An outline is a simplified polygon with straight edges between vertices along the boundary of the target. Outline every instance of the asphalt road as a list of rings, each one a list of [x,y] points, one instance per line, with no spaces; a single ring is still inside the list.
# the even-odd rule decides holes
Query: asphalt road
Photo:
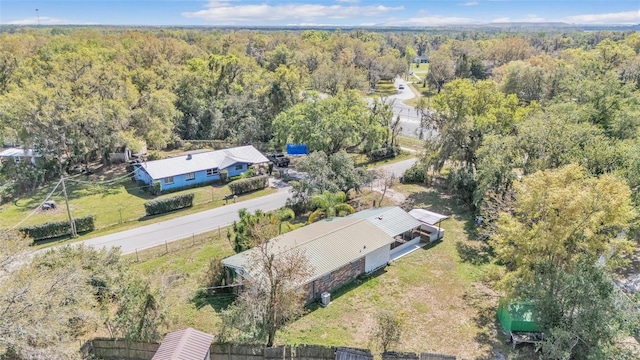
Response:
[[[404,104],[404,101],[416,97],[406,81],[398,77],[394,81],[397,91],[397,93],[386,98],[387,103],[391,103],[394,114],[394,117],[400,116],[400,124],[402,128],[401,135],[416,138],[420,138],[420,127],[421,123],[419,113],[414,107]],[[428,138],[431,134],[423,134],[422,139]],[[400,84],[404,85],[404,89],[400,89],[398,88]],[[369,101],[373,101],[370,98]]]
[[[230,225],[233,221],[238,219],[238,209],[245,208],[252,212],[258,209],[268,211],[277,209],[285,205],[286,200],[289,196],[288,188],[282,188],[276,193],[253,199],[228,204],[221,207],[160,222],[108,235],[98,237],[83,241],[82,244],[99,248],[120,246],[123,254],[128,254],[140,250],[160,245],[188,237],[194,234],[199,234]]]
[[[289,195],[289,187],[280,187],[277,193],[272,194],[257,198],[228,204],[221,207],[160,222],[86,240],[80,243],[97,248],[114,247],[120,247],[123,254],[135,253],[135,251],[157,246],[195,235],[215,230],[229,225],[238,219],[238,210],[245,208],[252,212],[258,209],[266,211],[274,210],[284,206]],[[418,159],[413,158],[399,162],[379,167],[392,171],[397,178]]]

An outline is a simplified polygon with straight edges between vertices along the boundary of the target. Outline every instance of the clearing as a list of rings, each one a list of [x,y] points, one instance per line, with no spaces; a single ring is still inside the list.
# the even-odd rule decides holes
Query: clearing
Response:
[[[503,354],[506,358],[515,354],[504,342],[506,338],[496,329],[495,314],[498,296],[481,281],[492,272],[492,265],[478,265],[462,262],[455,246],[456,241],[467,243],[473,231],[472,220],[465,209],[457,205],[456,201],[443,191],[418,185],[398,185],[393,188],[406,195],[410,205],[453,215],[442,224],[446,232],[444,241],[403,257],[375,276],[332,293],[332,304],[326,308],[311,306],[309,313],[288,326],[279,333],[277,339],[278,343],[334,345],[371,348],[370,336],[377,312],[383,309],[398,311],[405,320],[405,331],[401,342],[394,350],[419,352],[426,351],[454,354],[460,359],[494,358]],[[233,300],[228,296],[211,297],[198,290],[203,286],[202,276],[208,267],[209,259],[215,256],[224,257],[233,253],[224,231],[220,234],[214,233],[202,236],[199,240],[186,239],[182,241],[187,248],[167,252],[160,248],[153,250],[157,258],[137,263],[135,267],[165,289],[165,300],[169,306],[171,323],[167,331],[190,326],[209,333],[217,333],[219,325],[219,312]],[[373,198],[379,198],[380,194],[366,192],[360,199],[361,204],[371,203]]]

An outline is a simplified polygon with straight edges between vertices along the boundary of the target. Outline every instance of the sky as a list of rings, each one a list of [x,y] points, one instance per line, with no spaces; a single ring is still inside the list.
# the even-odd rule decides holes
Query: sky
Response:
[[[640,24],[640,0],[421,0],[186,0],[0,0],[0,24],[41,25],[83,24],[100,25],[121,25],[236,26],[423,26],[481,24],[507,22],[563,22],[573,24]]]

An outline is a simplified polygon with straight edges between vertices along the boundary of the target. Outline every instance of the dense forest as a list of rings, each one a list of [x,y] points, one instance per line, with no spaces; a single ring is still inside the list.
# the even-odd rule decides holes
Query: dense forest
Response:
[[[618,334],[640,332],[628,314],[614,310],[617,293],[610,280],[613,271],[627,264],[638,245],[636,237],[640,182],[640,34],[632,31],[577,31],[571,30],[502,32],[492,31],[375,32],[364,30],[335,31],[313,30],[285,31],[247,30],[83,28],[19,28],[0,34],[0,135],[6,144],[19,143],[33,148],[43,155],[44,167],[8,163],[1,171],[3,179],[19,180],[1,190],[19,193],[33,189],[73,164],[108,160],[108,154],[125,146],[135,150],[145,144],[150,149],[178,148],[188,140],[218,140],[230,144],[260,144],[261,149],[281,149],[286,142],[308,143],[310,150],[343,157],[343,151],[367,153],[396,146],[393,112],[384,100],[368,103],[364,97],[381,82],[408,75],[416,56],[429,57],[427,76],[413,87],[422,95],[415,104],[425,134],[430,133],[419,162],[405,174],[405,180],[429,185],[444,184],[477,219],[478,250],[506,270],[498,288],[510,297],[537,301],[543,313],[541,321],[549,337],[543,348],[548,358],[614,358],[622,356],[615,344]]]

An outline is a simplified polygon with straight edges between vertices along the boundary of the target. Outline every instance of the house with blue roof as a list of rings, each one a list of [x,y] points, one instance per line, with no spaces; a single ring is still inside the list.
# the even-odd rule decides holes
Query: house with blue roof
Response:
[[[148,185],[152,185],[155,181],[159,182],[161,191],[173,190],[183,188],[192,187],[197,184],[203,184],[212,183],[220,180],[220,172],[226,170],[229,177],[237,176],[247,171],[250,166],[256,164],[268,163],[270,161],[252,145],[204,152],[165,159],[134,164],[135,179],[141,181]]]

